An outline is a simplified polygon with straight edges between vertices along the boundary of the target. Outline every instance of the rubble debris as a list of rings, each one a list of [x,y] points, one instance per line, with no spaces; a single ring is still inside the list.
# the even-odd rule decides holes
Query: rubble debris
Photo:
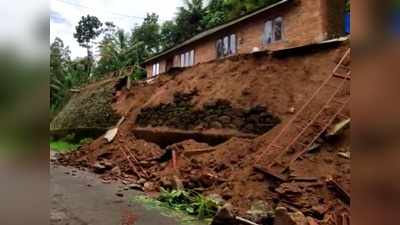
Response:
[[[155,191],[156,189],[156,185],[152,182],[145,182],[143,185],[144,191],[147,192]]]
[[[115,137],[116,136],[118,132],[118,128],[116,127],[114,128],[113,128],[107,131],[105,135],[104,136],[104,137],[107,141],[108,143],[112,142]]]
[[[350,155],[352,154],[349,152],[340,152],[338,153],[337,154],[337,155],[345,159],[349,159],[352,157]]]
[[[274,215],[273,209],[268,202],[267,202],[259,200],[251,204],[250,210],[249,210],[245,213],[254,221],[267,220],[265,219],[270,218],[272,219]]]
[[[293,176],[295,177],[291,177],[290,176],[289,181],[304,182],[316,182],[320,179],[317,177],[311,177],[297,176]]]
[[[128,152],[127,154],[125,149],[121,151],[123,154],[125,158],[128,162],[130,166],[130,167],[138,177],[142,177],[141,173],[139,173],[136,167],[132,161],[129,155],[128,156]]]
[[[305,57],[291,57],[280,59],[254,59],[250,56],[221,62],[212,62],[183,72],[175,77],[161,76],[151,85],[139,85],[129,91],[122,90],[123,101],[115,103],[119,118],[124,115],[127,119],[119,128],[114,140],[109,144],[102,136],[92,143],[83,146],[80,150],[63,155],[60,160],[61,164],[92,169],[96,162],[103,163],[105,159],[113,163],[113,168],[104,172],[100,177],[107,183],[122,180],[128,185],[132,184],[143,189],[146,183],[146,191],[155,192],[162,189],[175,190],[178,186],[174,180],[174,170],[172,166],[172,149],[176,152],[176,166],[179,178],[186,189],[195,191],[205,196],[217,194],[231,204],[231,218],[236,215],[263,225],[272,225],[273,215],[256,219],[247,214],[256,200],[267,203],[272,208],[283,206],[291,213],[299,211],[305,216],[312,218],[324,225],[335,225],[335,221],[324,221],[329,215],[333,215],[342,204],[334,192],[329,192],[324,181],[327,174],[332,174],[347,188],[350,178],[349,160],[337,160],[337,153],[348,146],[349,138],[346,130],[337,137],[341,140],[333,145],[329,143],[320,146],[320,151],[315,151],[311,154],[304,154],[292,163],[283,174],[287,177],[283,180],[269,179],[262,173],[258,173],[253,170],[254,162],[259,155],[266,151],[266,147],[279,130],[276,126],[271,131],[259,136],[248,132],[253,138],[230,136],[213,143],[193,138],[193,133],[176,139],[173,132],[163,132],[163,128],[167,131],[176,131],[170,127],[146,128],[151,130],[150,136],[163,136],[161,142],[140,137],[135,131],[138,127],[137,119],[142,109],[161,107],[161,105],[174,104],[174,93],[189,93],[197,87],[198,92],[190,101],[194,111],[204,111],[206,106],[211,103],[211,109],[226,108],[228,104],[223,103],[221,107],[214,104],[220,99],[229,99],[231,108],[225,112],[239,111],[245,112],[258,105],[268,105],[268,112],[282,119],[282,126],[292,115],[287,109],[294,107],[296,112],[300,104],[307,99],[331,70],[333,56],[339,55],[340,48],[328,53],[318,50]],[[238,132],[237,127],[255,130],[254,120],[259,120],[260,111],[251,118],[237,120],[233,117],[219,112],[212,112],[208,121],[217,123],[203,124],[183,117],[183,121],[191,126],[198,124],[194,129],[198,132],[209,133],[216,131],[213,127],[222,127],[227,130],[216,130],[223,134],[233,131]],[[211,150],[200,154],[186,154],[185,152],[207,148]],[[130,156],[130,164],[123,153],[131,152],[137,160]],[[171,153],[163,162],[160,158],[169,152]],[[327,164],[325,159],[334,159],[333,163]],[[164,120],[151,122],[164,125]],[[225,127],[229,120],[234,126]],[[182,107],[182,116],[186,109]],[[142,169],[148,174],[146,178]],[[235,219],[234,224],[241,222]],[[185,133],[189,130],[179,130]],[[157,118],[160,111],[156,111]],[[168,109],[165,105],[162,110]],[[229,224],[223,220],[224,225]]]
[[[316,220],[311,217],[307,217],[308,225],[320,225],[315,221]]]
[[[233,130],[226,131],[210,130],[205,131],[187,130],[183,130],[167,128],[157,128],[145,127],[147,128],[139,127],[135,127],[132,132],[138,140],[139,139],[145,140],[148,142],[157,143],[162,149],[171,145],[189,140],[194,140],[197,142],[206,143],[212,146],[218,145],[234,137],[253,139],[257,137],[256,135],[252,134],[244,133]]]
[[[335,124],[330,126],[327,131],[325,135],[326,136],[328,137],[337,135],[338,134],[345,128],[350,124],[351,120],[351,118],[350,118],[343,120]]]
[[[104,136],[104,137],[107,141],[109,143],[113,141],[118,132],[118,129],[121,124],[122,124],[125,119],[125,117],[123,117],[118,121],[117,125],[113,128],[107,131],[105,135]]]
[[[141,186],[141,185],[134,183],[129,185],[128,184],[128,188],[134,190],[144,191],[144,187]]]
[[[98,174],[101,174],[105,172],[106,170],[106,166],[105,166],[99,162],[96,162],[93,166],[94,171],[93,169],[93,171]]]
[[[308,222],[306,218],[302,213],[298,211],[291,213],[289,213],[287,209],[283,207],[279,207],[275,209],[275,214],[274,225],[308,225]]]
[[[233,210],[232,212],[233,208],[232,205],[228,204],[225,204],[224,206],[219,209],[217,213],[214,217],[212,223],[211,221],[211,225],[236,225],[238,224],[234,215]]]
[[[260,225],[244,218],[237,216],[234,218],[242,223],[248,224],[251,225]]]
[[[216,150],[216,147],[208,147],[210,148],[196,149],[188,150],[184,151],[184,154],[188,155],[189,154],[195,154],[208,153]]]
[[[339,195],[344,202],[349,205],[351,200],[350,195],[339,183],[332,178],[328,178],[326,181],[328,187],[332,190],[339,194]]]
[[[335,225],[350,225],[350,217],[348,213],[344,212],[341,213],[336,215],[335,221]]]

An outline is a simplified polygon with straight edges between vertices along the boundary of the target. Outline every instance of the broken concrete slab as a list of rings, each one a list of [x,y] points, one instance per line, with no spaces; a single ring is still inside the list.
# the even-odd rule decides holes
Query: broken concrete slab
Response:
[[[341,152],[337,153],[338,156],[345,159],[350,159],[351,157],[351,153],[349,152]]]
[[[330,126],[327,131],[326,134],[327,137],[336,135],[340,133],[344,128],[348,127],[349,123],[350,125],[351,119],[349,118],[344,120],[343,120],[338,123],[335,124]]]
[[[118,133],[119,126],[124,122],[125,118],[126,117],[122,117],[118,122],[116,126],[113,128],[109,130],[108,130],[104,136],[104,137],[107,141],[108,143],[112,142]]]

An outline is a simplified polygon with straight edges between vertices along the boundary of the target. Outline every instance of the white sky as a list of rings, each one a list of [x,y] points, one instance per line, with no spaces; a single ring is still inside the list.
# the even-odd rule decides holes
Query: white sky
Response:
[[[86,50],[80,47],[74,38],[75,27],[78,23],[81,17],[89,14],[97,17],[103,22],[112,21],[117,26],[128,32],[134,27],[135,23],[139,25],[142,21],[142,18],[146,16],[146,13],[150,13],[154,12],[160,16],[160,20],[163,21],[172,19],[175,15],[177,7],[182,6],[182,0],[50,0],[50,43],[57,37],[60,37],[70,48],[72,58],[78,57],[82,57],[86,55]]]

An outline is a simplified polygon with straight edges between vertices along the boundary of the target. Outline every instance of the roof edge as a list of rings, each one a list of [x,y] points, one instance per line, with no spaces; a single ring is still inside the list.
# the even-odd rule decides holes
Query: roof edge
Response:
[[[172,52],[187,45],[195,42],[224,29],[234,25],[250,18],[264,12],[276,7],[292,1],[294,0],[283,0],[276,3],[267,6],[248,14],[218,26],[204,31],[185,41],[158,54],[145,60],[142,64],[143,65],[155,60]]]

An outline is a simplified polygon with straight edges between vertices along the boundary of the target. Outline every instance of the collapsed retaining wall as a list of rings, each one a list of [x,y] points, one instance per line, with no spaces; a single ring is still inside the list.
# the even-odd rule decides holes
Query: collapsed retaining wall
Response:
[[[119,118],[112,109],[112,105],[114,98],[116,79],[110,79],[89,86],[84,89],[81,89],[79,93],[73,95],[70,100],[51,122],[50,127],[50,133],[61,133],[58,131],[63,131],[65,132],[72,131],[76,132],[88,130],[103,130],[115,125]]]
[[[316,220],[321,224],[333,225],[326,221],[342,208],[347,206],[325,184],[326,177],[333,177],[346,191],[350,192],[350,151],[350,136],[346,135],[332,143],[327,143],[297,159],[287,171],[293,179],[288,182],[276,181],[254,170],[254,164],[276,133],[280,131],[279,126],[255,139],[234,137],[223,143],[212,147],[212,151],[201,152],[194,154],[190,150],[207,148],[211,143],[195,143],[202,140],[188,140],[165,147],[174,142],[201,134],[180,131],[185,127],[194,127],[206,133],[210,130],[206,127],[203,131],[194,117],[185,117],[191,109],[191,115],[206,110],[211,103],[215,118],[206,122],[207,126],[221,117],[218,112],[223,108],[223,113],[237,110],[247,112],[258,105],[266,105],[272,116],[277,115],[282,121],[281,125],[288,121],[329,75],[348,46],[344,45],[328,48],[314,47],[303,51],[289,50],[278,56],[254,55],[233,57],[192,67],[175,76],[162,75],[150,85],[136,87],[123,94],[127,97],[121,100],[118,110],[125,113],[127,118],[121,126],[113,142],[109,143],[103,138],[99,138],[89,145],[83,146],[80,150],[66,155],[62,158],[62,162],[67,165],[83,166],[94,170],[103,169],[102,178],[107,181],[118,179],[149,192],[159,191],[161,186],[165,189],[174,188],[176,175],[181,180],[184,187],[192,189],[206,195],[218,195],[232,206],[237,214],[260,224],[261,215],[253,215],[254,209],[260,208],[260,201],[265,207],[261,210],[267,213],[279,206],[295,209]],[[176,154],[176,168],[173,168],[174,160],[166,161],[160,160],[171,148]],[[174,129],[145,128],[141,129],[136,126],[168,126],[182,126],[178,132],[170,132]],[[126,154],[131,154],[138,159],[137,163],[130,163]],[[144,141],[149,137],[153,138],[152,142]],[[165,140],[175,134],[172,140]],[[196,89],[199,93],[191,93]]]
[[[201,109],[195,109],[192,100],[199,92],[195,89],[187,93],[175,92],[173,103],[161,104],[154,107],[147,107],[142,109],[136,120],[136,124],[140,126],[164,127],[169,127],[187,130],[222,129],[227,129],[238,130],[245,133],[263,134],[271,129],[276,125],[280,123],[280,119],[267,111],[266,107],[258,105],[249,109],[233,108],[228,100],[220,99],[211,102],[205,103]]]

